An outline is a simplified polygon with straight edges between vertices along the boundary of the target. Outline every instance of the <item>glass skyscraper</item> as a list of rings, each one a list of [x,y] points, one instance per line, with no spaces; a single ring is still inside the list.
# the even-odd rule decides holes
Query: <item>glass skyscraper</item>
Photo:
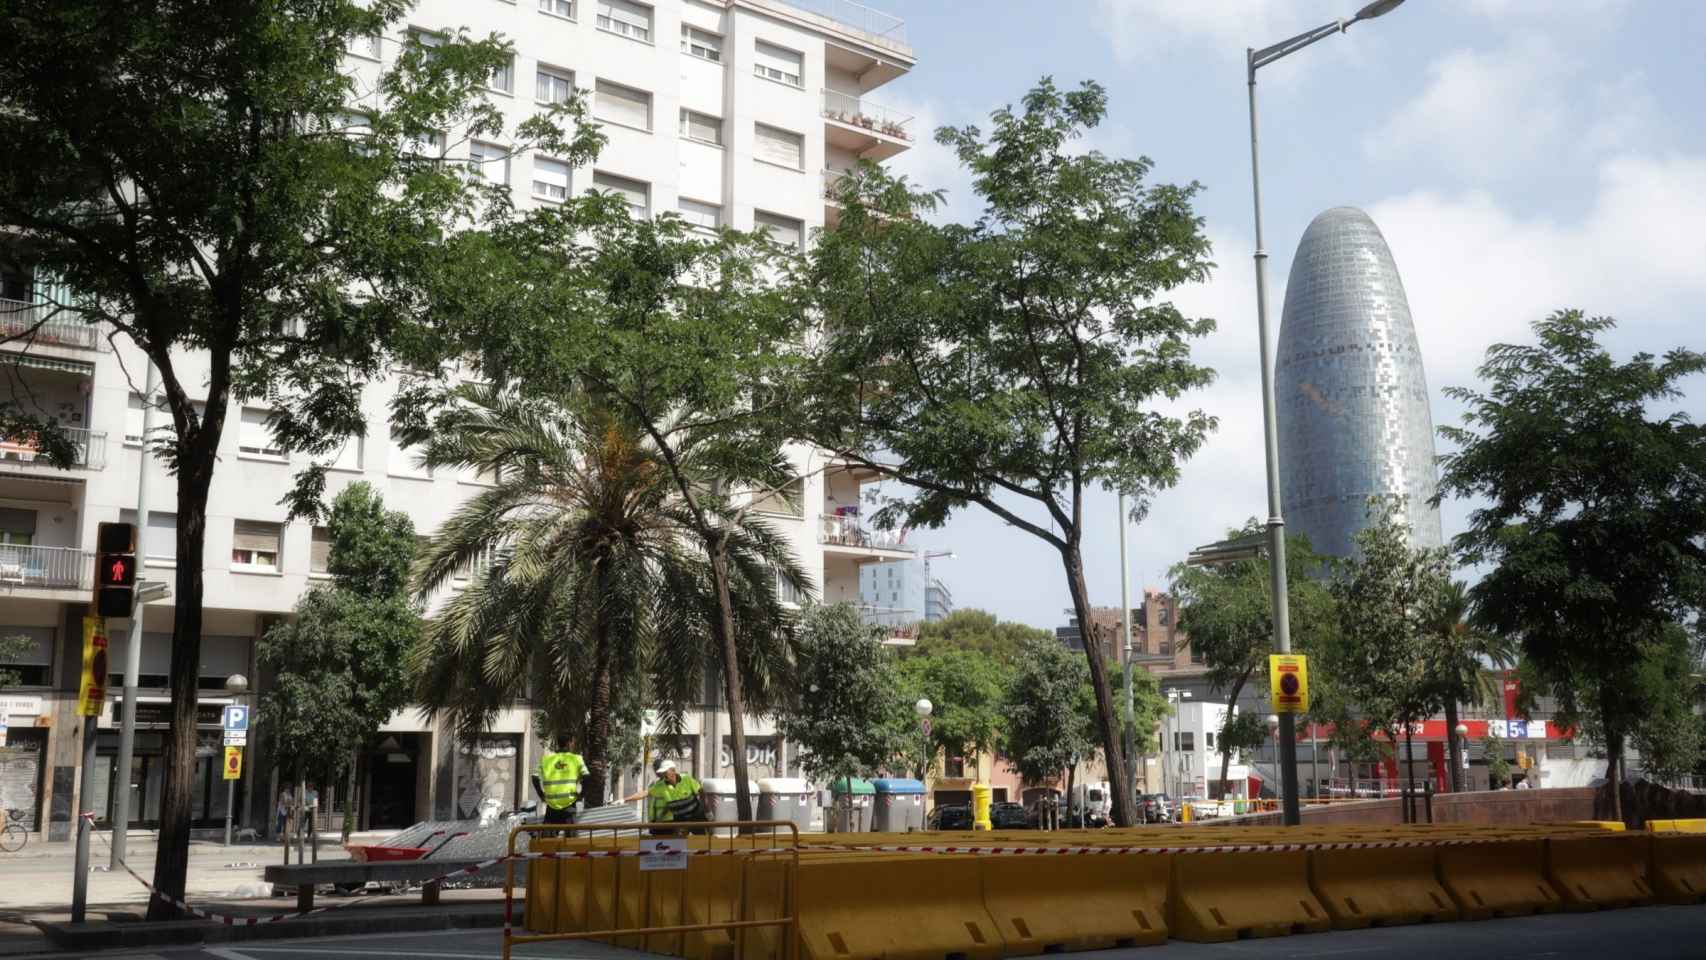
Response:
[[[1437,489],[1434,436],[1422,356],[1399,273],[1388,246],[1373,220],[1359,208],[1337,207],[1317,215],[1301,238],[1290,272],[1276,357],[1277,417],[1283,510],[1289,532],[1307,535],[1317,553],[1348,557],[1353,549],[1353,535],[1366,524],[1368,499],[1375,496],[1406,496],[1412,545],[1437,547],[1442,539],[1438,510],[1429,504]]]

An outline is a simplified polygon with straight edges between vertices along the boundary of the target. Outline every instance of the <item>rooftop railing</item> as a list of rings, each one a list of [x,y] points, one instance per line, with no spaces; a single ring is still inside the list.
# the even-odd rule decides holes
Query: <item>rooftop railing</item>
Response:
[[[901,44],[906,44],[905,22],[901,18],[849,0],[784,0],[789,6],[825,17],[864,33]]]

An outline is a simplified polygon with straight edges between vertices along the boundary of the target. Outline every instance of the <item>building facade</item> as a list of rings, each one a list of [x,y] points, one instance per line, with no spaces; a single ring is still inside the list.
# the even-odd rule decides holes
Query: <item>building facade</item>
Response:
[[[908,629],[922,622],[938,622],[954,611],[952,594],[942,580],[933,576],[930,563],[923,558],[912,558],[869,564],[861,571],[859,605],[866,622],[896,631],[896,636],[908,633]]]
[[[825,186],[859,159],[886,160],[911,146],[909,119],[879,105],[871,91],[907,73],[916,62],[900,20],[842,0],[662,0],[654,5],[622,0],[421,0],[395,33],[351,51],[347,63],[366,90],[407,39],[465,26],[475,37],[499,32],[516,42],[514,62],[492,80],[493,96],[513,125],[578,87],[610,142],[590,169],[572,169],[545,156],[504,159],[503,143],[464,142],[449,153],[509,187],[518,205],[546,204],[593,189],[618,192],[641,216],[673,211],[700,226],[767,230],[782,243],[802,245],[837,217]],[[29,348],[0,344],[0,399],[55,414],[78,444],[79,463],[69,471],[46,467],[26,437],[0,437],[0,634],[29,637],[18,686],[0,691],[8,742],[0,751],[0,807],[17,807],[52,840],[68,836],[78,773],[77,699],[82,619],[90,596],[97,523],[147,517],[142,579],[170,581],[175,564],[175,483],[158,461],[142,455],[144,357],[121,337],[113,347],[91,327],[49,322]],[[269,440],[263,401],[233,401],[208,508],[195,824],[223,823],[226,794],[217,763],[224,678],[241,672],[265,689],[254,662],[254,642],[325,575],[326,531],[286,519],[280,501],[304,459]],[[354,804],[363,829],[474,814],[484,799],[509,805],[530,800],[526,774],[539,753],[525,705],[517,703],[480,736],[464,742],[411,707],[393,717],[362,767]],[[831,461],[819,450],[795,449],[798,489],[758,509],[789,536],[825,602],[858,601],[864,565],[912,557],[912,549],[865,526],[860,489],[877,477]],[[350,438],[330,464],[327,497],[364,480],[428,536],[483,485],[480,476],[426,472],[391,435],[386,414],[398,384],[388,379],[365,389],[366,434]],[[147,827],[159,818],[173,607],[170,599],[143,610],[137,745],[131,771],[116,771],[117,712],[110,701],[99,722],[98,760],[87,806],[106,824],[116,789],[130,789],[132,822]],[[657,747],[702,778],[730,772],[728,718],[708,692],[706,708],[689,715],[686,736]],[[239,794],[239,822],[264,828],[279,785],[258,738],[254,739]],[[28,328],[48,293],[25,268],[0,277],[0,332]],[[781,775],[798,767],[768,721],[749,717],[747,752],[754,776]],[[109,620],[113,664],[125,664],[129,621]],[[178,365],[185,384],[204,383],[207,360],[189,354]],[[616,787],[628,791],[651,776],[634,766]],[[137,508],[137,478],[150,470],[147,510]]]
[[[1300,241],[1289,276],[1275,362],[1275,377],[1282,502],[1290,532],[1307,535],[1317,553],[1333,556],[1350,556],[1354,534],[1365,526],[1369,498],[1406,497],[1405,510],[1414,544],[1436,548],[1442,542],[1438,510],[1430,502],[1437,490],[1433,429],[1423,361],[1405,292],[1392,254],[1374,221],[1359,209],[1339,206],[1314,218]]]

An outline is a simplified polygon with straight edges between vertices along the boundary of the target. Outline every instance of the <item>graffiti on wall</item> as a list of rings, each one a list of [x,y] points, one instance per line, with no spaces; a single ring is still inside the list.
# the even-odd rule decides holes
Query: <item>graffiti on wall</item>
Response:
[[[481,804],[488,800],[495,801],[499,810],[509,810],[514,804],[519,748],[519,735],[490,735],[457,742],[456,816],[462,820],[479,816]]]

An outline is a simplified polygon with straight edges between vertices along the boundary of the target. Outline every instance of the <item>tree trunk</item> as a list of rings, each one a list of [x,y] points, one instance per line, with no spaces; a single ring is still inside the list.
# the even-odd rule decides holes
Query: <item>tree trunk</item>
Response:
[[[1458,724],[1458,704],[1455,696],[1447,696],[1444,709],[1449,748],[1448,757],[1450,789],[1454,794],[1463,790],[1462,777],[1464,744],[1455,731]]]
[[[357,773],[361,749],[359,745],[352,748],[351,762],[346,777],[344,804],[344,812],[341,825],[341,844],[348,845],[354,824],[355,816],[355,798],[357,782]]]
[[[1226,797],[1226,783],[1230,761],[1231,750],[1226,737],[1227,722],[1223,722],[1221,732],[1221,748],[1222,764],[1219,779],[1222,794],[1218,799],[1224,801]],[[1227,700],[1227,721],[1231,720],[1238,697],[1253,672],[1254,667],[1248,667],[1233,685]]]
[[[211,448],[205,454],[184,458],[178,473],[174,623],[170,663],[171,705],[171,728],[168,734],[153,885],[161,895],[151,898],[146,916],[149,921],[176,919],[182,914],[166,897],[183,899],[187,872],[197,744],[197,712],[204,587],[203,576],[207,502],[215,460]]]
[[[736,645],[727,552],[727,533],[722,531],[714,531],[708,541],[712,572],[718,607],[718,617],[715,624],[722,659],[724,686],[730,729],[731,751],[734,766],[737,813],[738,820],[747,821],[755,819],[750,797],[744,726],[744,698],[741,686],[738,653]]]
[[[1127,759],[1120,751],[1120,731],[1108,682],[1105,663],[1102,656],[1100,631],[1094,629],[1091,620],[1091,607],[1084,578],[1080,547],[1075,536],[1061,552],[1075,613],[1086,641],[1085,648],[1097,710],[1097,716],[1111,784],[1126,784]],[[1113,794],[1112,814],[1115,826],[1126,827],[1137,825],[1134,811],[1135,799],[1123,789],[1109,791]]]
[[[1076,763],[1067,767],[1066,790],[1067,824],[1070,829],[1073,825],[1075,794],[1075,785]],[[1081,819],[1077,826],[1084,826]],[[1077,814],[1082,817],[1081,809]]]

